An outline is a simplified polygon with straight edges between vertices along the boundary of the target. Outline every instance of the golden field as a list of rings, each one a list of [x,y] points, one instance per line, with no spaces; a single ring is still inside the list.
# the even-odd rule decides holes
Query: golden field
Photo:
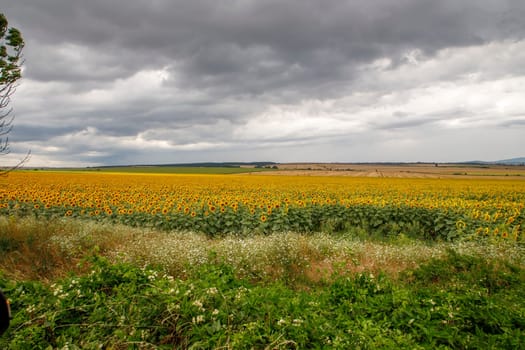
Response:
[[[522,240],[525,214],[525,180],[482,179],[369,178],[349,177],[234,175],[185,175],[20,171],[0,179],[0,214],[8,215],[67,216],[116,222],[134,226],[150,226],[163,229],[201,231],[212,235],[226,233],[241,233],[245,234],[290,231],[304,232],[319,231],[347,232],[359,228],[371,233],[419,235],[423,238],[453,239],[459,236],[485,236]]]

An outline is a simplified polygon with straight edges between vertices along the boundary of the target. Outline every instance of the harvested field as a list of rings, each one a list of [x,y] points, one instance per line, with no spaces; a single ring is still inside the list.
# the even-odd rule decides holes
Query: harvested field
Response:
[[[454,164],[420,163],[394,164],[387,164],[383,163],[375,164],[329,163],[285,163],[278,165],[278,170],[270,172],[266,172],[267,175],[290,175],[313,176],[342,176],[365,177],[436,178],[477,178],[481,177],[525,179],[525,166],[519,165],[476,165]]]

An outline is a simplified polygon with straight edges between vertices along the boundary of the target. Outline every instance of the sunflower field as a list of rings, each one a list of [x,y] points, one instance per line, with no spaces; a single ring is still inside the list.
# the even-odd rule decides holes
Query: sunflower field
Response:
[[[0,336],[0,349],[396,349],[521,349],[525,343],[525,181],[490,177],[465,179],[377,178],[334,176],[283,176],[272,174],[196,174],[112,173],[97,171],[18,171],[0,178],[0,288],[11,300],[12,319],[7,332]]]
[[[212,237],[231,233],[245,235],[258,233],[289,232],[305,232],[354,233],[379,237],[403,234],[415,238],[438,240],[453,240],[457,238],[484,238],[523,241],[525,233],[525,181],[486,179],[424,179],[291,176],[243,175],[187,175],[62,172],[18,171],[0,179],[0,215],[13,216],[58,217],[62,216],[170,230],[203,232]]]

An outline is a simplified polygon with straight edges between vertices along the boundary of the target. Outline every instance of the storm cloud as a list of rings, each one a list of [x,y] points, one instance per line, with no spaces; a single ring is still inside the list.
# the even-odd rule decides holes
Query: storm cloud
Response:
[[[525,148],[525,100],[522,95],[525,84],[525,3],[520,0],[469,0],[461,1],[403,0],[399,1],[283,0],[195,0],[191,1],[141,0],[15,0],[1,6],[11,25],[21,30],[26,41],[24,77],[13,99],[15,126],[10,136],[12,154],[1,159],[14,162],[30,148],[33,155],[29,166],[168,163],[210,161],[433,161],[492,160],[522,156]]]

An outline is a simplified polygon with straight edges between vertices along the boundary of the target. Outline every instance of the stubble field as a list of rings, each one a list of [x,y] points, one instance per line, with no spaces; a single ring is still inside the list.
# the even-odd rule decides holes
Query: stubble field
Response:
[[[396,164],[380,163],[376,164],[328,163],[290,163],[288,164],[279,164],[278,171],[267,173],[271,175],[292,175],[313,176],[317,175],[328,176],[376,177],[426,178],[465,178],[524,179],[525,175],[525,165],[456,164],[430,163],[406,163]]]

